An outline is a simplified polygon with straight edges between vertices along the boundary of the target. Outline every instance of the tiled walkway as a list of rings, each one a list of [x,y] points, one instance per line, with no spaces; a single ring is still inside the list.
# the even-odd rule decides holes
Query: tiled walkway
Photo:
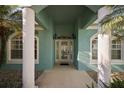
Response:
[[[52,70],[44,71],[42,75],[40,76],[36,82],[39,87],[44,88],[42,87],[47,88],[85,88],[86,86],[86,84],[91,85],[93,81],[93,83],[95,83],[94,81],[86,72],[82,71],[78,71],[71,66],[62,66],[58,65]]]

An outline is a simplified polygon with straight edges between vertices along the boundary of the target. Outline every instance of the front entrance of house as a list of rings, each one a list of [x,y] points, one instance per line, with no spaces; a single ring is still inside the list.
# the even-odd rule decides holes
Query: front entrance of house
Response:
[[[74,50],[72,49],[74,49],[73,46],[73,39],[59,39],[55,40],[55,57],[56,63],[63,64],[69,64],[73,63]]]

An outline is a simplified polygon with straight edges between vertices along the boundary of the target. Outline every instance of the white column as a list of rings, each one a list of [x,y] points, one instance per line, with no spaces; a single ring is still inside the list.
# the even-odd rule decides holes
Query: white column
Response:
[[[104,84],[109,85],[110,81],[111,69],[111,32],[109,29],[107,32],[107,29],[104,33],[100,33],[102,32],[101,26],[99,23],[98,34],[99,32],[98,37],[98,87],[105,87]],[[99,21],[104,18],[104,17],[110,13],[112,12],[110,11],[112,10],[108,9],[108,7],[105,7],[101,8],[98,12],[98,19]]]
[[[110,50],[111,44],[111,39],[110,35],[106,33],[107,34],[99,34],[98,37],[98,87],[104,87],[103,84],[103,83],[109,85],[111,72],[111,50],[110,52],[111,48]]]
[[[35,24],[35,15],[34,11],[30,8],[23,8],[23,87],[28,88],[30,88],[35,86],[35,80],[34,82],[35,78],[34,80],[35,72],[35,65],[34,50],[34,33],[35,27],[34,22]]]

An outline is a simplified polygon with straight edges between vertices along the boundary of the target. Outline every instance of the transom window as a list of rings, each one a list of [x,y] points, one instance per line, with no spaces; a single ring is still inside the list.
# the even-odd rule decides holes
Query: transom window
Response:
[[[112,61],[113,60],[121,60],[121,40],[112,40],[111,54]],[[96,35],[95,37],[91,39],[91,43],[92,47],[91,46],[92,55],[91,59],[93,60],[97,60],[97,57],[98,53],[97,55],[98,49],[98,39]],[[104,46],[103,45],[103,47],[104,47]]]
[[[22,54],[23,50],[23,46],[22,39],[22,34],[20,33],[18,34],[12,35],[9,39],[9,46],[8,44],[9,48],[8,50],[9,52],[9,56],[8,54],[9,58],[9,61],[16,60],[14,61],[22,60],[22,56],[23,52]],[[35,50],[35,60],[39,59],[38,58],[38,37],[35,36],[35,47],[34,45],[35,49],[34,52]]]

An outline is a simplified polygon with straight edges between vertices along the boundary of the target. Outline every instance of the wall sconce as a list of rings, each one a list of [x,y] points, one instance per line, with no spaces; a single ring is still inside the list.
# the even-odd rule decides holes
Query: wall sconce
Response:
[[[56,33],[53,35],[53,39],[56,39],[57,38],[57,34]]]
[[[74,33],[72,35],[73,40],[74,39],[76,39],[76,37]]]

